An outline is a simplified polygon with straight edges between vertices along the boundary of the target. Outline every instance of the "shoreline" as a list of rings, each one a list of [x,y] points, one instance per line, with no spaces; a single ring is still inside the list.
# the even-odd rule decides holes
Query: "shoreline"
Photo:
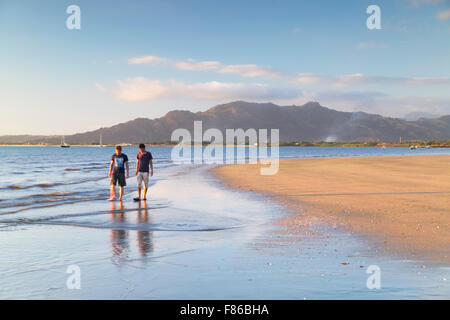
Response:
[[[41,145],[13,144],[0,144],[0,147],[62,147],[59,145]],[[115,144],[109,144],[101,146],[97,145],[71,145],[68,147],[93,147],[97,148],[110,147],[114,147],[117,145]],[[146,144],[146,146],[151,147],[174,147],[174,145],[164,144],[155,144],[157,145],[150,144]],[[138,147],[139,144],[127,145],[129,144],[117,144],[122,146],[123,147]]]
[[[266,195],[293,210],[294,214],[277,222],[289,229],[297,229],[314,221],[318,223],[324,222],[335,229],[368,237],[378,251],[403,259],[408,259],[440,265],[450,265],[450,215],[448,211],[450,204],[450,169],[448,165],[450,156],[440,155],[412,156],[384,156],[305,159],[280,159],[280,171],[274,176],[259,176],[260,165],[235,164],[213,168],[212,173],[230,187]]]

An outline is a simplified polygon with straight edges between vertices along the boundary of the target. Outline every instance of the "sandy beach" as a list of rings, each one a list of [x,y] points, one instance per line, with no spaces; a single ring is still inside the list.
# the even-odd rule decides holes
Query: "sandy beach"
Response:
[[[435,264],[450,265],[450,156],[393,156],[391,157],[366,157],[281,160],[278,174],[271,176],[259,175],[259,165],[230,165],[214,169],[214,174],[233,187],[273,195],[278,200],[294,209],[298,213],[278,221],[289,228],[297,228],[315,221],[325,222],[337,229],[366,236],[376,245],[378,252],[404,259],[410,259]]]

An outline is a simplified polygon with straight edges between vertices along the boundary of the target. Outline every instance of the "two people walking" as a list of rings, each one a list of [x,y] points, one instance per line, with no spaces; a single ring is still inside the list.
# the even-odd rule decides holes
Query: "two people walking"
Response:
[[[128,158],[126,154],[122,153],[122,149],[121,146],[115,146],[115,153],[111,159],[108,176],[111,177],[110,198],[107,200],[114,201],[116,197],[115,190],[116,185],[118,184],[120,189],[119,196],[119,200],[122,201],[125,185],[126,187],[126,179],[129,178],[129,169]],[[143,200],[146,200],[146,196],[148,188],[149,176],[153,176],[153,158],[151,153],[147,151],[144,144],[139,144],[139,152],[137,155],[136,172],[138,197],[134,198],[135,201],[141,201],[142,185],[144,185],[143,196]]]

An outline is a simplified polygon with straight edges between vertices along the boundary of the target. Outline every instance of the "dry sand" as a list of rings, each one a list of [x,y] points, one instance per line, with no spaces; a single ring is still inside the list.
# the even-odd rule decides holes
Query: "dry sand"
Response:
[[[260,165],[229,165],[214,169],[214,174],[233,187],[270,194],[296,210],[297,214],[282,220],[284,224],[294,226],[306,219],[324,221],[341,230],[369,236],[380,251],[395,255],[397,257],[450,265],[450,156],[397,156],[392,157],[325,158],[321,159],[299,159],[281,160],[279,172],[272,176],[264,176],[259,174]]]

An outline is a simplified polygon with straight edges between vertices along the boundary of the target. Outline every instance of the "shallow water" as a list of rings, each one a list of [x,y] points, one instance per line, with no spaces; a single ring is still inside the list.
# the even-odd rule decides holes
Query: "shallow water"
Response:
[[[133,298],[137,299],[158,298],[176,299],[185,298],[271,298],[275,299],[332,298],[449,298],[449,268],[424,266],[414,261],[398,260],[370,250],[370,243],[361,237],[342,233],[320,226],[303,235],[285,233],[269,222],[288,214],[286,209],[264,197],[225,188],[208,173],[209,165],[175,165],[170,160],[170,147],[151,148],[155,161],[155,175],[151,180],[149,201],[134,204],[135,179],[129,179],[123,203],[104,201],[108,196],[107,167],[113,148],[0,147],[0,154],[5,161],[0,170],[0,239],[2,250],[0,257],[0,298],[98,298]],[[423,149],[410,151],[406,148],[280,148],[281,158],[416,154],[450,154],[448,149]],[[378,265],[381,270],[382,289],[368,290],[366,284],[368,265]],[[81,290],[71,290],[66,287],[67,267],[75,264],[81,269]],[[130,159],[130,170],[134,172],[136,148],[123,148]]]

